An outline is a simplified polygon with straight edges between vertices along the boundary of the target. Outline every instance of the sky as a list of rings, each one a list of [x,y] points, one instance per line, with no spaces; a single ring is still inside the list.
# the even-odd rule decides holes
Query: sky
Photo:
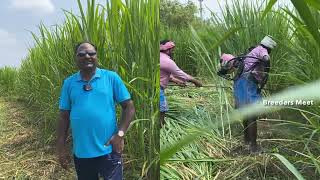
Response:
[[[30,31],[39,34],[38,30],[38,26],[42,21],[47,27],[63,23],[64,19],[63,9],[71,11],[79,15],[77,0],[1,0],[0,13],[1,20],[0,27],[0,52],[1,56],[0,61],[0,68],[6,66],[19,67],[23,58],[27,56],[28,52],[28,48],[33,46],[34,42],[31,35]],[[219,1],[223,8],[227,0],[207,0],[203,0],[204,13],[204,17],[208,17],[210,14],[207,8],[211,9],[214,12],[219,13],[221,12],[217,1]],[[96,0],[96,3],[105,4],[106,0]],[[279,0],[284,4],[288,4],[290,0]],[[195,4],[199,4],[199,0],[192,0]],[[81,0],[85,6],[86,0]],[[178,0],[181,2],[187,2],[187,0]],[[260,2],[264,0],[256,0]]]
[[[0,68],[6,66],[19,67],[22,59],[27,56],[28,52],[28,47],[32,47],[34,43],[30,31],[39,34],[38,30],[38,26],[41,22],[48,26],[52,26],[58,24],[62,24],[64,18],[63,9],[75,12],[75,13],[79,14],[77,0],[1,0],[0,13],[1,20],[0,27]],[[96,0],[97,3],[105,4],[106,0]],[[80,0],[84,3],[87,0]]]
[[[231,3],[234,0],[202,0],[203,12],[204,19],[205,18],[209,17],[211,13],[209,12],[211,11],[215,13],[221,13],[221,9],[222,8],[226,5],[227,2]],[[275,6],[280,6],[289,5],[289,7],[292,6],[290,0],[278,0]],[[261,4],[264,2],[269,2],[269,0],[250,0],[252,1]],[[193,2],[199,7],[199,0],[189,0]],[[188,1],[188,0],[178,0],[183,3],[189,2]],[[219,7],[219,3],[220,5]],[[208,10],[209,9],[211,10]]]

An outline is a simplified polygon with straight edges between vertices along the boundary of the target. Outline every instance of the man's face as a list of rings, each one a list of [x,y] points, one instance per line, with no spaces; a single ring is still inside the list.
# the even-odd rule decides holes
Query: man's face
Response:
[[[95,48],[90,44],[88,43],[82,43],[77,50],[76,57],[76,61],[77,65],[80,70],[94,70],[97,66],[97,57]]]

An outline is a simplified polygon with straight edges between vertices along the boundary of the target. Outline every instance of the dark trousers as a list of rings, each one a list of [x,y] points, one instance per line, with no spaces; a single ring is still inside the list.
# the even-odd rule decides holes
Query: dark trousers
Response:
[[[102,177],[105,180],[122,180],[123,169],[122,162],[121,154],[115,153],[117,152],[112,152],[112,153],[102,156],[91,158],[77,158],[74,154],[74,161],[75,167],[77,174],[78,180],[97,180]]]

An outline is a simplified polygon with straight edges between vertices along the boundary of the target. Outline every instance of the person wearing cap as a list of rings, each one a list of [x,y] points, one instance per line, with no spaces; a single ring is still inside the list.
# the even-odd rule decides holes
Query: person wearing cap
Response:
[[[235,104],[235,108],[240,108],[248,104],[254,103],[262,99],[261,90],[266,83],[268,77],[268,73],[270,65],[270,55],[271,51],[277,44],[272,38],[271,36],[265,36],[258,46],[252,49],[246,56],[249,56],[244,59],[244,68],[242,73],[239,78],[234,81],[234,90]],[[257,143],[256,138],[257,140],[257,117],[248,117],[243,121],[244,129],[244,138],[245,144],[249,145],[249,149],[251,153],[261,153],[261,147]],[[255,56],[257,58],[251,58]]]
[[[172,41],[168,40],[164,40],[160,42],[160,123],[161,127],[163,126],[165,122],[164,117],[165,119],[165,114],[168,110],[168,106],[164,92],[164,91],[168,85],[169,81],[173,81],[181,86],[186,86],[186,82],[191,82],[196,85],[194,86],[201,87],[202,83],[186,73],[180,69],[172,59],[172,56],[175,45]]]

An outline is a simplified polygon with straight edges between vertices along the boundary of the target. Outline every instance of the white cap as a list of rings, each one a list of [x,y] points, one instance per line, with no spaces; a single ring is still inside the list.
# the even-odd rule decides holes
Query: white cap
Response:
[[[273,49],[277,44],[272,38],[273,37],[268,35],[266,36],[262,39],[261,44],[269,48]]]

